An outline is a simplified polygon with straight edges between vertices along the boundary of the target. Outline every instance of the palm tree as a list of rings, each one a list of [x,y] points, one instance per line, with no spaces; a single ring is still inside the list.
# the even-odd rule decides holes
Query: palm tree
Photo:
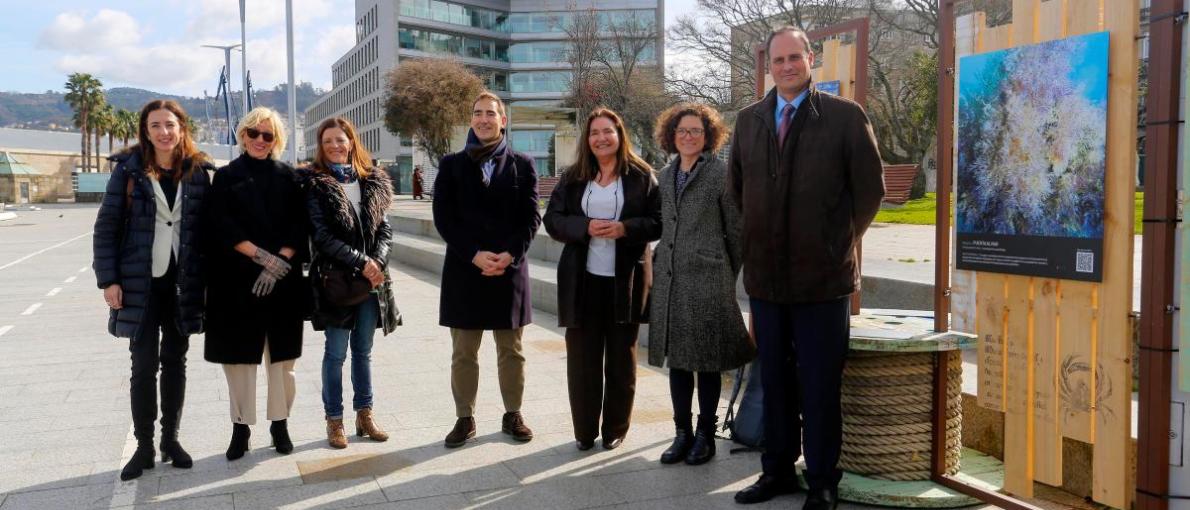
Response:
[[[123,109],[117,110],[117,125],[121,126],[119,135],[124,146],[128,146],[128,139],[139,137],[138,129],[139,125],[139,115],[137,112]]]
[[[85,73],[71,73],[65,85],[67,92],[65,99],[75,111],[74,120],[75,126],[81,129],[81,151],[83,172],[89,167],[89,142],[90,114],[96,106],[106,102],[103,94],[102,83],[92,75]]]
[[[102,159],[100,154],[101,146],[100,142],[103,135],[108,135],[109,143],[109,154],[111,151],[111,137],[110,132],[114,123],[114,114],[111,105],[105,102],[94,107],[89,119],[91,122],[90,126],[94,136],[95,148],[94,152],[95,168],[99,169],[102,165]]]

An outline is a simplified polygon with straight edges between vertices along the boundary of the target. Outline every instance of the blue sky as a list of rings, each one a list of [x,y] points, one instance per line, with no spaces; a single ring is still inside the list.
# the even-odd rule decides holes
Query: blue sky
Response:
[[[0,61],[5,64],[0,76],[0,90],[24,92],[62,91],[66,75],[75,71],[89,72],[100,78],[106,87],[131,86],[166,93],[200,97],[204,89],[213,95],[224,56],[220,50],[201,48],[201,44],[233,44],[239,42],[238,0],[124,0],[118,1],[40,0],[18,2],[5,0],[0,6]],[[317,87],[330,88],[330,65],[354,44],[354,0],[294,0],[295,22],[295,73],[298,81],[310,81]],[[269,88],[286,80],[284,14],[284,0],[248,0],[248,64],[256,88]],[[693,12],[696,0],[666,0],[666,21],[669,26],[678,15]],[[240,74],[239,54],[233,54],[232,75]]]

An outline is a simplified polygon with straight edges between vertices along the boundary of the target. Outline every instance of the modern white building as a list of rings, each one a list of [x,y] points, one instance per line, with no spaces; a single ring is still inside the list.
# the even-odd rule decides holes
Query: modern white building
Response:
[[[377,160],[397,164],[401,192],[411,190],[410,175],[414,163],[422,166],[432,187],[434,165],[413,148],[412,141],[391,135],[384,127],[383,114],[386,74],[404,59],[453,57],[477,71],[485,80],[487,87],[503,97],[510,107],[511,141],[515,149],[533,156],[540,175],[551,175],[572,161],[577,135],[573,110],[560,106],[569,86],[571,66],[566,62],[567,28],[576,14],[596,11],[601,21],[612,23],[635,18],[640,23],[653,26],[657,35],[656,49],[645,53],[644,58],[663,66],[663,0],[355,0],[357,44],[332,65],[333,89],[305,111],[304,143],[308,157],[314,155],[316,129],[323,119],[342,115],[352,120],[359,128],[362,141]]]

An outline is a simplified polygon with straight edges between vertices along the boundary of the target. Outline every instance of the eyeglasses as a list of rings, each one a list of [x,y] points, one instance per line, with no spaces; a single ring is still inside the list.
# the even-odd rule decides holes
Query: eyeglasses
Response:
[[[685,136],[696,137],[704,135],[704,130],[701,128],[676,128],[675,132],[677,136]]]
[[[249,139],[262,138],[264,142],[268,143],[272,143],[274,141],[275,137],[274,133],[269,132],[265,131],[261,131],[254,128],[249,128],[245,130],[245,133]]]

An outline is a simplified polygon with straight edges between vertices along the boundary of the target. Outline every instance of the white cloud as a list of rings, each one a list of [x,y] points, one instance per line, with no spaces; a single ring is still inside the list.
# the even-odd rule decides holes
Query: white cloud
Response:
[[[213,94],[224,59],[222,52],[200,47],[204,44],[234,44],[240,41],[238,0],[211,0],[196,2],[165,1],[173,15],[140,14],[136,18],[124,12],[106,9],[94,13],[69,11],[58,15],[40,34],[40,47],[55,51],[54,67],[63,73],[88,72],[103,80],[106,86],[133,86],[166,93],[199,96],[204,89]],[[340,0],[294,0],[296,80],[312,82],[316,87],[330,89],[331,64],[354,45],[353,4]],[[255,89],[264,90],[287,81],[284,1],[279,0],[247,0],[247,63]],[[241,55],[234,51],[232,55],[233,91],[241,88]]]
[[[93,54],[137,44],[141,41],[141,30],[136,20],[125,12],[107,9],[102,9],[89,20],[83,12],[74,11],[61,13],[40,34],[39,45],[45,48],[73,52]]]
[[[354,46],[356,35],[354,25],[339,25],[324,28],[320,31],[314,32],[310,37],[294,36],[301,44],[304,55],[309,57],[298,61],[295,72],[298,76],[317,77],[325,77],[320,80],[312,81],[315,87],[330,90],[332,86],[330,68],[332,64]]]

